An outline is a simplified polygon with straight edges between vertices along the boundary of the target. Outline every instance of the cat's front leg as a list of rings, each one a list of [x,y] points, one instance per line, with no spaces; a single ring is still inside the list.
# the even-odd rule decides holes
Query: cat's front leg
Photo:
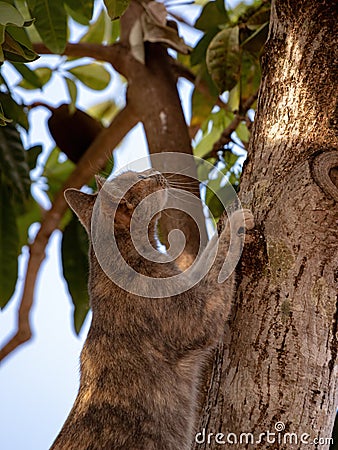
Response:
[[[225,223],[221,220],[222,224],[218,225],[218,231],[221,229],[218,245],[218,249],[214,264],[215,268],[215,273],[211,275],[217,276],[218,283],[223,283],[234,273],[242,253],[245,239],[245,232],[254,228],[254,218],[250,210],[246,209],[240,209],[235,211]]]
[[[225,214],[218,221],[217,229],[219,236],[215,235],[209,243],[204,252],[204,260],[208,261],[210,268],[204,279],[205,283],[213,286],[225,282],[234,272],[242,252],[245,238],[245,230],[251,230],[254,226],[254,219],[250,210],[246,209],[236,210],[231,216],[229,220]]]
[[[254,219],[252,213],[247,209],[235,211],[228,220],[221,219],[218,229],[220,233],[219,237],[215,236],[205,251],[210,251],[205,256],[205,260],[212,258],[212,263],[208,272],[198,285],[198,288],[203,295],[206,306],[205,310],[206,314],[205,319],[208,324],[212,324],[212,328],[207,331],[216,339],[219,338],[226,320],[229,315],[231,307],[235,294],[235,270],[241,256],[245,237],[245,231],[254,228]]]

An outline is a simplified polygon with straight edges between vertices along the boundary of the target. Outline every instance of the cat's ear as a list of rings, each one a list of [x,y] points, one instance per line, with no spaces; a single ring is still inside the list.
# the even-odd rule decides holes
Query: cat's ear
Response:
[[[95,175],[95,179],[98,190],[99,191],[101,190],[103,186],[106,181],[106,179],[99,175]]]
[[[65,190],[64,195],[66,200],[68,204],[78,217],[80,221],[85,228],[88,234],[90,234],[91,220],[93,208],[98,194],[88,194],[73,188]]]

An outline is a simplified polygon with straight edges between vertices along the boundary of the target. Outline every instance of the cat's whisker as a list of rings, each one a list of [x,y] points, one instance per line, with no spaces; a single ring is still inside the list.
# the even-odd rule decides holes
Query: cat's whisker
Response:
[[[170,186],[172,192],[174,190],[188,192],[193,194],[197,194],[199,197],[200,191],[200,190],[196,188],[192,188],[187,186]]]
[[[179,174],[175,172],[169,172],[167,176],[167,172],[163,172],[163,173],[166,178],[170,178],[180,176],[190,176],[183,173],[190,168],[191,168],[191,165],[189,165],[182,168],[180,168],[180,172]]]
[[[174,187],[178,186],[178,187],[182,186],[183,187],[187,187],[192,188],[190,187],[196,188],[196,186],[192,186],[192,183],[190,182],[171,181],[167,183],[169,184],[169,185]]]
[[[185,181],[175,180],[171,180],[167,182],[171,185],[178,185],[187,186],[191,186],[191,184],[192,184],[190,180]]]
[[[190,194],[195,196],[200,197],[200,191],[198,190],[190,190],[182,188],[174,187],[176,188],[171,188],[169,191],[170,195],[179,198],[179,197],[178,193],[174,193],[175,191],[175,190],[179,192],[183,191],[182,193]]]

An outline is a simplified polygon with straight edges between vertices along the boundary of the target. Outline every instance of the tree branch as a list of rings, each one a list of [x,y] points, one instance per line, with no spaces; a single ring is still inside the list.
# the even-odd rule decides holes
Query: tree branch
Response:
[[[111,56],[111,50],[114,45],[106,46],[101,44],[91,43],[75,43],[77,44],[68,43],[62,55],[70,56],[75,57],[90,57],[104,61],[110,62]],[[34,51],[40,54],[54,54],[45,44],[41,43],[34,43],[33,46]]]
[[[125,71],[124,68],[127,53],[123,44],[118,42],[108,46],[94,43],[75,43],[77,44],[68,43],[62,55],[81,58],[82,57],[89,57],[101,61],[109,62],[115,69],[123,75]],[[34,51],[41,55],[55,54],[51,51],[42,43],[35,43],[33,46]]]
[[[126,68],[127,58],[130,58],[129,52],[126,52],[126,45],[120,42],[119,42],[109,46],[93,43],[75,43],[77,44],[68,43],[62,55],[73,57],[90,57],[100,61],[109,62],[118,72],[127,77]],[[169,58],[170,64],[176,77],[182,77],[194,84],[197,90],[207,97],[212,97],[206,82],[201,79],[198,80],[194,73],[188,68],[178,61],[172,58]],[[42,42],[33,44],[34,51],[41,55],[54,54]],[[215,105],[227,110],[227,105],[218,97],[215,101]]]
[[[189,23],[187,19],[180,15],[176,13],[169,11],[168,10],[168,14],[173,18],[179,22],[196,31],[196,30],[193,24]],[[180,6],[181,5],[177,5],[173,4],[174,5],[167,5],[167,8]],[[193,2],[189,3],[192,4],[193,4]]]
[[[30,247],[30,255],[27,267],[24,287],[19,309],[18,316],[17,331],[7,342],[0,351],[0,361],[1,361],[23,343],[29,340],[32,334],[31,332],[29,316],[34,299],[34,293],[37,276],[41,265],[45,257],[45,249],[51,235],[58,226],[68,207],[63,194],[64,190],[69,187],[73,187],[80,188],[90,180],[107,162],[111,156],[112,151],[129,131],[138,123],[137,119],[127,106],[117,114],[108,128],[104,129],[98,136],[83,156],[63,187],[57,195],[51,209],[47,213],[36,236],[34,241]]]
[[[127,46],[119,42],[109,46],[93,43],[75,43],[77,44],[68,43],[62,55],[74,57],[90,57],[100,61],[108,62],[119,72],[126,77],[126,72],[124,68],[127,62],[127,58],[130,57],[129,53],[125,51]],[[170,58],[170,64],[174,72],[175,76],[184,78],[196,85],[196,89],[207,97],[211,95],[208,86],[204,80],[198,80],[194,73],[177,60]],[[43,55],[54,54],[42,43],[34,43],[33,48],[38,54]],[[218,97],[214,103],[224,109],[227,109],[227,105]]]

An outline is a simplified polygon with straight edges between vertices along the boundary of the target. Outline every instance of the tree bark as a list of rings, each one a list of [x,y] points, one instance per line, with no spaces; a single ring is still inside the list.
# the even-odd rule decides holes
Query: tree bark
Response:
[[[338,224],[337,77],[335,56],[338,45],[336,2],[328,0],[275,0],[272,5],[270,31],[263,60],[263,76],[256,118],[241,185],[240,194],[243,206],[251,208],[255,215],[256,225],[253,242],[245,248],[238,274],[238,288],[231,318],[227,324],[223,341],[215,353],[212,367],[209,371],[209,385],[197,431],[206,430],[204,443],[193,445],[198,450],[220,448],[215,433],[224,433],[218,439],[239,441],[230,448],[300,449],[310,448],[328,450],[338,401],[337,377],[338,281]],[[246,443],[247,438],[240,433],[253,433],[254,445]],[[208,433],[214,433],[207,443]],[[314,439],[323,439],[322,445]]]
[[[143,6],[138,1],[131,1],[130,5],[126,12],[121,19],[121,41],[129,55],[125,60],[124,75],[128,80],[127,100],[144,127],[151,156],[163,152],[178,152],[192,155],[192,148],[188,128],[184,116],[176,84],[177,80],[172,67],[171,60],[164,46],[158,43],[145,43],[145,65],[134,59],[129,50],[129,36],[133,25],[143,11]],[[168,233],[174,229],[180,229],[184,233],[186,240],[184,252],[177,260],[178,264],[183,268],[189,266],[194,260],[200,248],[204,248],[207,242],[207,234],[204,225],[204,217],[201,203],[197,206],[194,214],[195,218],[189,217],[182,209],[178,201],[177,209],[168,211],[161,221],[161,233],[167,246],[168,242]],[[184,189],[199,197],[199,185],[196,168],[193,163],[190,168],[191,179],[180,176],[176,177],[171,175],[170,181],[184,184]],[[153,167],[162,172],[166,172],[166,162],[159,164],[159,159],[153,159]],[[177,173],[182,169],[180,160],[178,157],[176,169],[171,158],[168,162],[172,172]],[[200,228],[195,223],[196,218]]]

